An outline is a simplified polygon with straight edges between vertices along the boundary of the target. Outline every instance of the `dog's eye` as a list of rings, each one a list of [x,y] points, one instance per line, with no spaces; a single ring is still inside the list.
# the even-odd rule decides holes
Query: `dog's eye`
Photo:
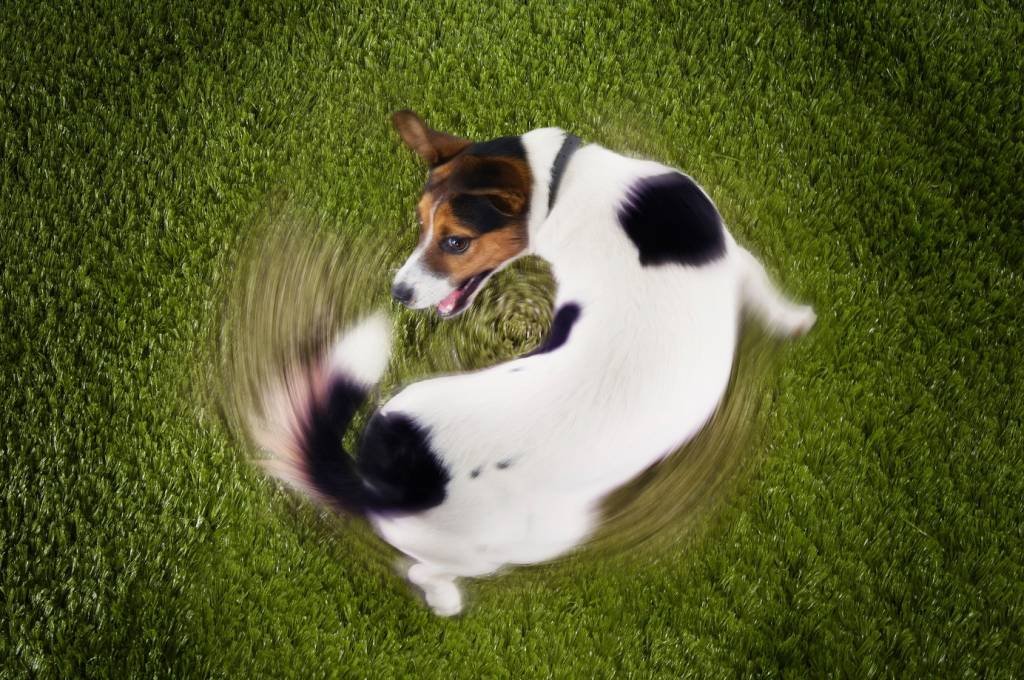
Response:
[[[466,251],[470,243],[470,239],[465,237],[455,236],[448,236],[441,241],[440,246],[442,250],[452,254],[460,254]]]

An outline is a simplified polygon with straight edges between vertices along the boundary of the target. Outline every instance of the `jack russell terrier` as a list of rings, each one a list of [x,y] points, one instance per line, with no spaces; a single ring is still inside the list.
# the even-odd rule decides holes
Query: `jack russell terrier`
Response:
[[[730,378],[742,309],[748,309],[776,335],[797,336],[809,330],[817,318],[811,308],[788,301],[773,287],[760,263],[732,238],[712,200],[690,176],[658,162],[629,158],[552,127],[478,143],[431,129],[412,111],[399,111],[392,118],[401,138],[430,166],[428,181],[418,204],[420,242],[395,277],[392,296],[411,308],[434,307],[441,317],[454,317],[467,309],[492,275],[518,258],[532,253],[549,262],[557,285],[556,309],[548,338],[529,354],[479,371],[429,379],[409,385],[377,410],[366,425],[355,459],[342,451],[341,440],[354,414],[387,367],[391,327],[382,314],[373,315],[342,335],[329,352],[268,391],[262,418],[253,420],[254,439],[273,456],[264,462],[270,473],[338,510],[366,517],[378,534],[412,560],[406,575],[438,616],[460,613],[464,603],[456,579],[494,574],[506,566],[546,562],[579,546],[596,529],[602,499],[695,436],[717,408]]]

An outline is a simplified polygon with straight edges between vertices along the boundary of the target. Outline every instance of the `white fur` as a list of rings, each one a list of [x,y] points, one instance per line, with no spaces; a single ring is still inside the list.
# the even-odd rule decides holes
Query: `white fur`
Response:
[[[409,307],[416,309],[434,306],[455,289],[456,283],[449,281],[447,277],[441,276],[431,270],[424,262],[425,252],[433,245],[434,219],[437,210],[441,202],[440,198],[432,205],[425,234],[413,252],[395,276],[394,283],[407,285],[413,290],[413,296],[408,303]]]
[[[384,313],[375,313],[338,337],[332,348],[329,361],[332,372],[342,374],[367,388],[374,386],[380,379],[386,368],[390,354],[391,338],[391,323]]]
[[[431,433],[431,444],[452,476],[443,504],[409,516],[370,515],[370,520],[383,538],[415,560],[407,574],[439,616],[460,612],[462,600],[454,579],[492,574],[506,566],[546,561],[572,550],[594,531],[600,499],[693,437],[709,419],[724,394],[732,366],[741,308],[746,304],[776,332],[789,335],[805,331],[815,322],[813,310],[786,301],[771,285],[758,261],[727,235],[726,256],[703,266],[641,267],[635,247],[618,222],[615,211],[636,179],[672,170],[656,162],[626,158],[593,144],[577,151],[563,177],[556,206],[547,214],[550,167],[565,134],[551,128],[532,131],[523,137],[534,178],[529,229],[529,251],[549,261],[558,284],[556,306],[574,301],[583,310],[566,344],[553,352],[522,358],[476,372],[437,378],[409,385],[380,410],[408,414]],[[402,274],[418,273],[418,258],[415,252]]]

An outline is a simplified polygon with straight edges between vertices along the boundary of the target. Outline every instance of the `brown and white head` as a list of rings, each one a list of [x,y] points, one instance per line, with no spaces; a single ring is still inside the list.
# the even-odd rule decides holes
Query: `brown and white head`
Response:
[[[518,137],[505,137],[478,143],[431,129],[416,113],[404,110],[393,113],[392,122],[405,143],[422,158],[429,168],[428,180],[417,206],[420,233],[417,246],[395,277],[391,293],[395,299],[411,308],[435,307],[441,317],[454,317],[469,307],[482,287],[493,274],[528,251],[528,221],[533,180],[522,139]]]

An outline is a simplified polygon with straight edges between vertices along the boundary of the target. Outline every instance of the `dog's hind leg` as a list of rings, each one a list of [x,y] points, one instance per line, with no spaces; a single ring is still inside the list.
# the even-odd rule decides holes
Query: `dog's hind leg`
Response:
[[[793,337],[803,335],[813,326],[816,320],[816,315],[812,307],[792,302],[780,293],[771,281],[760,262],[748,251],[737,245],[735,254],[739,262],[741,281],[741,293],[744,306],[749,310],[775,335]]]
[[[455,582],[455,577],[425,563],[415,563],[409,567],[407,574],[409,581],[418,587],[423,591],[426,601],[436,615],[445,617],[457,615],[461,612],[463,604],[461,592]]]

